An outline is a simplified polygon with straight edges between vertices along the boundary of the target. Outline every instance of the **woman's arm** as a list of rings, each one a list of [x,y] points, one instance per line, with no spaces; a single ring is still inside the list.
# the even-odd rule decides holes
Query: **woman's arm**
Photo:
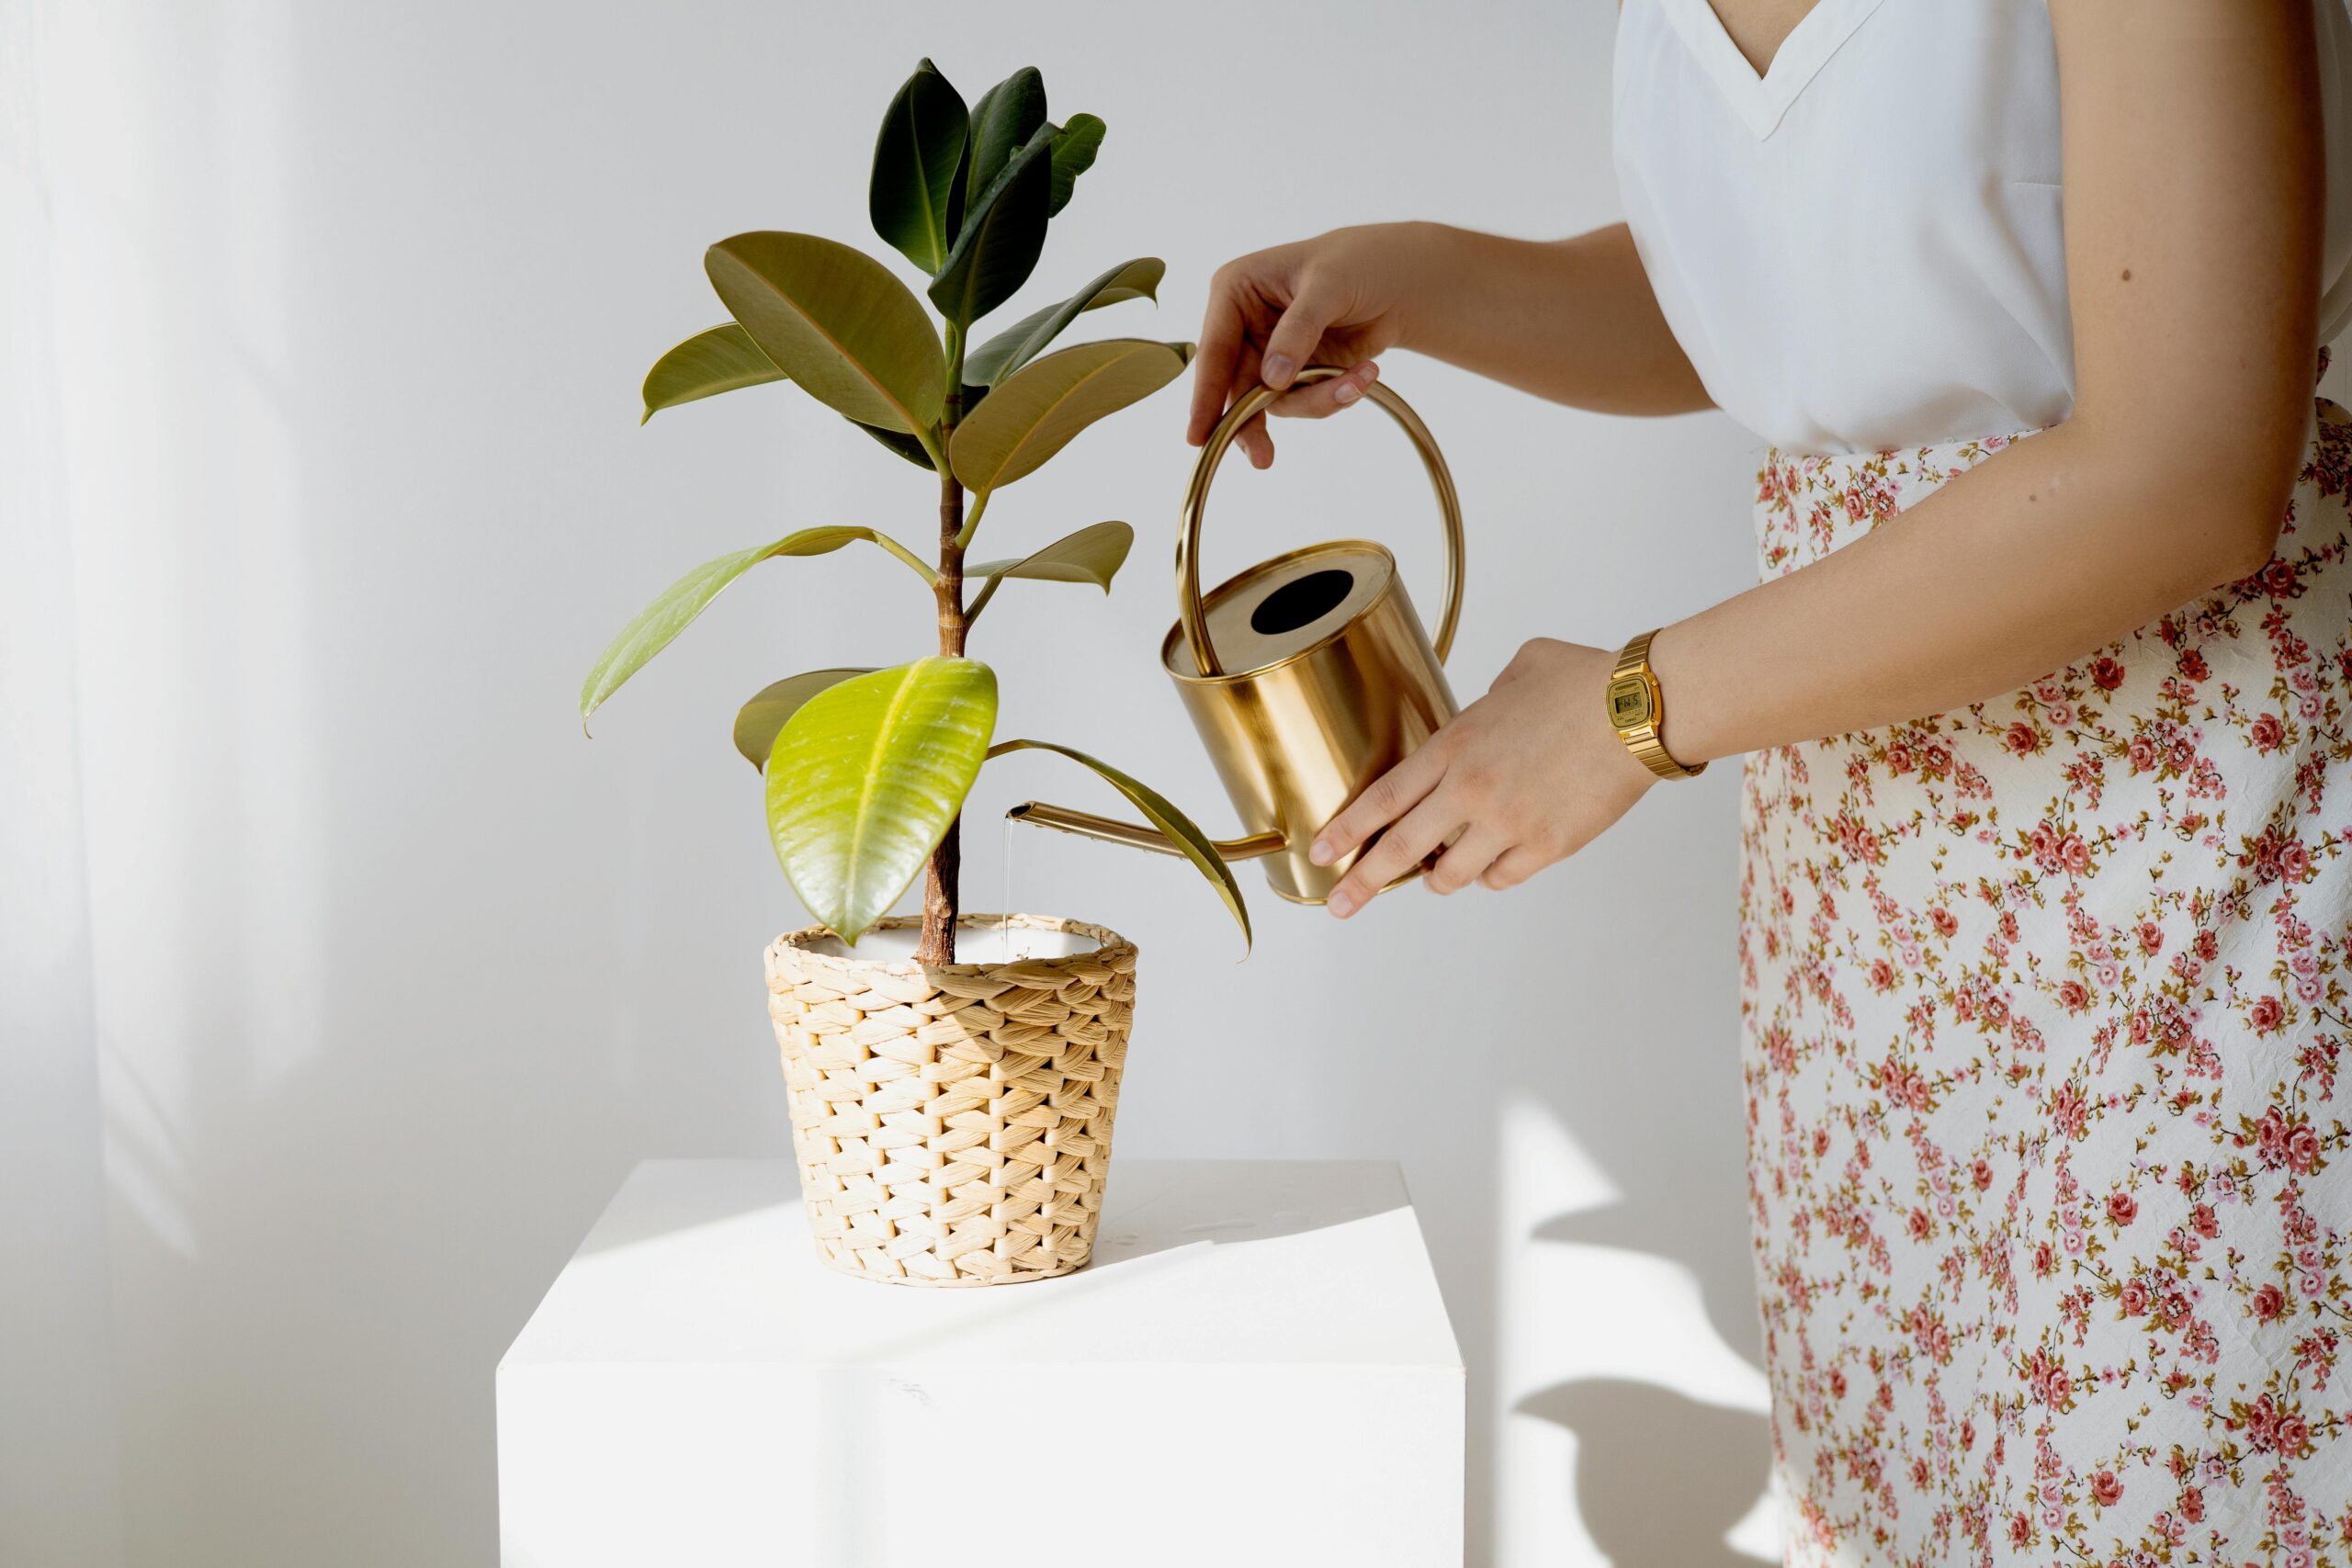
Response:
[[[1351,367],[1351,375],[1290,393],[1272,408],[1283,416],[1321,417],[1352,402],[1377,374],[1375,357],[1392,347],[1409,348],[1560,402],[1614,414],[1668,414],[1711,407],[1704,389],[1666,324],[1623,224],[1561,241],[1524,241],[1418,221],[1351,228],[1239,257],[1215,275],[1194,365],[1189,439],[1202,444],[1232,400],[1260,383],[1283,389],[1306,364]],[[1272,447],[1261,419],[1243,431],[1238,442],[1257,467],[1272,462]]]
[[[1667,700],[1666,746],[1684,763],[1858,729],[1982,701],[2060,667],[2267,559],[2301,454],[2313,367],[2323,161],[2309,0],[2052,0],[2063,95],[2068,277],[2077,376],[2075,411],[2061,426],[2006,449],[1849,547],[1661,631],[1651,657]],[[1431,885],[1506,886],[1589,841],[1647,787],[1648,776],[1624,751],[1601,713],[1610,654],[1547,641],[1529,645],[1493,692],[1334,820],[1318,842],[1334,858],[1396,821],[1332,900],[1339,914],[1459,830]]]
[[[1621,223],[1560,241],[1532,242],[1425,224],[1436,261],[1429,286],[1418,292],[1408,312],[1411,335],[1402,345],[1555,402],[1605,413],[1667,416],[1714,406],[1661,313],[1627,226]]]
[[[2074,415],[2052,431],[2010,448],[1844,550],[1671,627],[1654,643],[1654,668],[1673,699],[1669,749],[1694,761],[1939,712],[2015,688],[2124,635],[2214,585],[2251,573],[2268,558],[2300,458],[2311,404],[2324,191],[2308,0],[2147,5],[2131,0],[2062,0],[2052,6],[2064,87],[2065,225],[2078,388]]]

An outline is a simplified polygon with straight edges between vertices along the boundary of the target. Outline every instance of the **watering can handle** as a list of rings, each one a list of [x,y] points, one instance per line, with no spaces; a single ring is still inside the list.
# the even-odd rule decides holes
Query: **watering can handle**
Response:
[[[1192,475],[1184,502],[1177,564],[1181,622],[1201,673],[1211,676],[1224,673],[1212,646],[1202,601],[1199,570],[1200,535],[1208,490],[1224,454],[1239,429],[1283,393],[1261,384],[1237,401],[1208,437]],[[1441,662],[1448,656],[1459,620],[1464,569],[1464,537],[1457,493],[1446,463],[1426,425],[1409,405],[1385,384],[1374,381],[1367,394],[1403,428],[1421,457],[1438,500],[1447,540],[1445,601],[1433,648]],[[1293,385],[1301,387],[1344,374],[1338,367],[1311,367],[1299,372]]]

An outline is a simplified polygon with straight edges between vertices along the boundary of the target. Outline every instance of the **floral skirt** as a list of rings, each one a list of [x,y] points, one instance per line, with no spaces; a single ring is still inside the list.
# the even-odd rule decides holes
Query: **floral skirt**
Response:
[[[1752,756],[1744,777],[1740,951],[1750,1200],[1786,1556],[1791,1563],[2178,1563],[2352,1568],[2351,1111],[2339,1086],[2352,1010],[2352,568],[2346,550],[2352,423],[2325,402],[2276,555],[2266,568],[2015,694],[1959,712]],[[1865,533],[2010,443],[2001,439],[1865,457],[1771,457],[1759,476],[1758,545],[1766,573],[1789,572]]]

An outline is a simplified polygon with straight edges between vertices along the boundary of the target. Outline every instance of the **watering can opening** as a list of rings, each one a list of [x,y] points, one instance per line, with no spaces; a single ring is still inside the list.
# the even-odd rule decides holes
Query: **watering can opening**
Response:
[[[1259,859],[1274,893],[1289,901],[1321,904],[1363,852],[1329,866],[1315,866],[1306,853],[1316,832],[1369,784],[1416,749],[1458,711],[1442,666],[1461,612],[1464,542],[1458,502],[1442,457],[1419,416],[1385,384],[1374,383],[1369,397],[1403,428],[1423,460],[1440,506],[1447,547],[1445,604],[1434,644],[1418,615],[1387,547],[1367,540],[1342,539],[1305,547],[1250,568],[1204,594],[1198,577],[1200,532],[1210,482],[1236,432],[1278,394],[1261,387],[1235,403],[1204,446],[1188,489],[1177,560],[1180,619],[1162,640],[1161,659],[1234,805],[1244,833],[1214,845],[1223,859]],[[1154,829],[1029,801],[1007,813],[1011,818],[1159,852],[1181,852]],[[1300,385],[1340,373],[1318,367],[1301,374]]]
[[[1250,615],[1249,626],[1253,632],[1271,637],[1299,629],[1318,621],[1349,597],[1357,581],[1353,572],[1342,568],[1323,567],[1292,580],[1268,593]]]
[[[1160,647],[1163,666],[1177,682],[1232,682],[1247,680],[1311,652],[1340,637],[1397,581],[1396,565],[1388,549],[1367,540],[1338,540],[1305,547],[1245,570],[1203,596],[1204,617],[1221,669],[1206,674],[1182,622],[1170,627]]]

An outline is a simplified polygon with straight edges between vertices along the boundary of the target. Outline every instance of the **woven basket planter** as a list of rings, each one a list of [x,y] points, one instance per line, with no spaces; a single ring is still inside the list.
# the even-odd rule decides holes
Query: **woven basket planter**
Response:
[[[964,916],[973,946],[1001,932],[1060,933],[1093,945],[1079,954],[933,967],[833,955],[815,949],[838,945],[820,927],[788,933],[766,950],[766,972],[808,1213],[820,1256],[832,1267],[863,1278],[904,1285],[962,1286],[1008,1283],[1069,1273],[1088,1262],[1107,1179],[1111,1135],[1132,1011],[1136,949],[1114,932],[1090,924],[1030,917]],[[908,930],[920,922],[898,918],[874,928]]]

